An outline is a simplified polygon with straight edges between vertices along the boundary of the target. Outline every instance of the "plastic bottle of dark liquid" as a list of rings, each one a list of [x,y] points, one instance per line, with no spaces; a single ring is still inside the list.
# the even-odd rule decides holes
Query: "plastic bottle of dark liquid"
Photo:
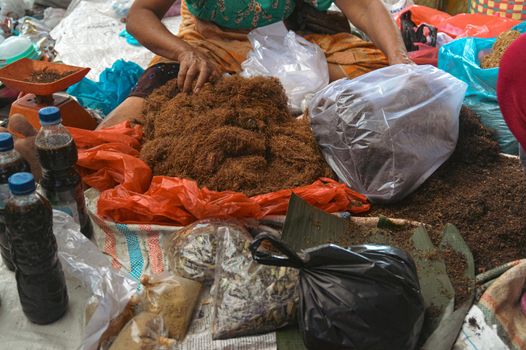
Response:
[[[68,297],[64,274],[57,253],[57,245],[53,230],[52,210],[48,201],[37,193],[33,176],[29,173],[16,173],[9,178],[9,186],[12,196],[7,200],[5,210],[5,219],[9,241],[11,245],[11,252],[13,261],[16,267],[16,278],[18,292],[23,311],[30,321],[39,324],[49,324],[63,316],[67,309]]]
[[[9,244],[7,237],[4,216],[4,212],[5,204],[10,195],[8,184],[8,178],[15,173],[20,172],[29,172],[30,170],[29,164],[26,162],[14,148],[14,144],[12,136],[8,133],[2,131],[0,134],[0,254],[4,263],[9,270],[14,271],[15,267],[12,261],[10,251]]]
[[[35,143],[37,148],[38,155],[43,172],[40,184],[44,195],[50,202],[53,208],[64,212],[72,216],[77,223],[81,226],[81,232],[90,240],[93,234],[93,229],[87,211],[80,176],[75,168],[78,157],[77,149],[74,141],[71,135],[68,131],[61,123],[60,109],[53,107],[46,107],[39,111],[40,122],[42,127],[36,137]]]

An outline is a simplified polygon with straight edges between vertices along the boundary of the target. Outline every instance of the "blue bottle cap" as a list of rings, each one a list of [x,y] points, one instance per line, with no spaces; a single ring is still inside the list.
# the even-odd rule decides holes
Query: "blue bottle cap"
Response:
[[[41,125],[50,125],[59,124],[61,121],[60,109],[56,107],[46,107],[39,110],[39,116]]]
[[[7,132],[0,132],[0,150],[1,152],[8,151],[12,150],[14,147],[14,142],[11,134]]]
[[[33,176],[31,173],[23,172],[13,174],[8,180],[10,190],[12,194],[17,195],[24,195],[29,194],[35,191],[36,189],[35,181]]]

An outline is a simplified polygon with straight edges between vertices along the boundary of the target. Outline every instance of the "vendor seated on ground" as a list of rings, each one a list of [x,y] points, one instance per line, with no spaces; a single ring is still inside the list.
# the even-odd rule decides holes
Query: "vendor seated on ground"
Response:
[[[292,28],[294,24],[292,18],[308,18],[314,22],[311,27],[322,28],[325,33],[313,33],[306,35],[306,39],[320,46],[327,58],[331,81],[346,77],[353,78],[390,64],[411,63],[398,29],[381,0],[339,0],[333,1],[354,25],[365,33],[374,43],[367,42],[349,33],[347,21],[343,18],[347,32],[340,32],[342,21],[324,18],[322,11],[326,11],[332,4],[333,0],[183,0],[181,11],[182,21],[178,36],[171,34],[161,22],[164,15],[176,0],[136,0],[128,15],[127,29],[140,42],[157,55],[143,75],[129,97],[108,116],[99,128],[108,127],[123,121],[140,119],[146,96],[170,80],[177,78],[180,89],[186,92],[196,92],[206,83],[225,73],[235,74],[241,72],[241,65],[251,48],[247,35],[250,30],[284,20]],[[15,146],[30,163],[37,178],[39,171],[34,144],[35,131],[22,116],[12,116],[10,120],[10,129],[28,137],[24,139],[18,139]]]
[[[186,92],[197,92],[205,83],[218,77],[224,73],[234,74],[241,72],[241,65],[251,48],[247,35],[250,30],[284,20],[306,6],[313,10],[326,11],[334,1],[327,0],[183,0],[181,12],[182,20],[179,33],[176,37],[166,29],[160,20],[176,0],[136,0],[129,12],[127,23],[127,29],[138,41],[157,55],[141,78],[129,97],[107,117],[101,127],[113,125],[122,121],[139,118],[142,113],[145,98],[154,90],[172,79],[177,78],[180,89]],[[390,64],[410,63],[399,31],[381,0],[336,0],[334,2],[354,25],[365,32],[376,46],[348,33],[306,35],[306,39],[319,45],[326,54],[331,81],[344,77],[352,78]],[[320,12],[311,17],[323,17]]]
[[[517,139],[519,143],[519,153],[522,164],[526,171],[526,74],[526,70],[524,66],[526,59],[526,34],[523,34],[508,47],[501,60],[497,85],[497,96],[503,117],[507,124],[510,130]]]

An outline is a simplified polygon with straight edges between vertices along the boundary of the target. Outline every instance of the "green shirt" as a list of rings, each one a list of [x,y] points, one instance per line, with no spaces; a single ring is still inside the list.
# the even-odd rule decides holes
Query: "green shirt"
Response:
[[[212,22],[224,28],[237,29],[251,29],[267,25],[284,20],[292,13],[295,7],[296,0],[183,0],[187,3],[188,9],[194,16],[202,20]],[[302,0],[321,11],[326,11],[331,5],[334,0]]]

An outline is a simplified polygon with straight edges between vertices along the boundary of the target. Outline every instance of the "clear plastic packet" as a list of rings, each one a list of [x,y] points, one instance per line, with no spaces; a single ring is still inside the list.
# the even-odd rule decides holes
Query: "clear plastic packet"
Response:
[[[198,301],[202,285],[198,282],[194,281],[166,272],[152,277],[148,276],[142,276],[141,282],[145,288],[141,296],[140,307],[144,310],[162,316],[168,335],[172,338],[178,340],[183,340],[186,334],[192,318],[194,309]]]
[[[128,323],[120,333],[108,350],[169,350],[175,341],[166,337],[167,331],[162,317],[156,313],[142,312],[129,321]]]
[[[99,348],[99,341],[111,322],[120,315],[136,293],[138,283],[121,272],[114,269],[109,260],[97,247],[80,232],[80,228],[68,214],[53,210],[53,229],[56,237],[58,248],[58,253],[66,276],[76,278],[92,295],[86,311],[88,317],[83,339],[79,349],[86,350],[95,350]]]
[[[248,232],[239,232],[231,230],[224,230],[219,237],[216,272],[214,284],[212,288],[213,304],[212,335],[213,339],[224,339],[270,332],[290,324],[295,323],[297,306],[299,298],[297,287],[299,279],[299,275],[296,268],[265,266],[253,261],[249,248],[252,239]]]
[[[214,278],[218,236],[221,231],[228,230],[235,230],[240,232],[244,230],[241,226],[234,223],[216,220],[203,220],[192,224],[178,231],[168,243],[168,261],[170,270],[176,274],[186,278],[209,284],[213,282]]]
[[[352,80],[344,79],[337,80],[315,95],[308,106],[312,129],[324,157],[339,179],[353,189],[365,195],[374,203],[393,203],[401,200],[413,192],[447,160],[455,149],[459,130],[459,115],[467,85],[449,74],[429,65],[423,66],[398,64],[373,71]]]

